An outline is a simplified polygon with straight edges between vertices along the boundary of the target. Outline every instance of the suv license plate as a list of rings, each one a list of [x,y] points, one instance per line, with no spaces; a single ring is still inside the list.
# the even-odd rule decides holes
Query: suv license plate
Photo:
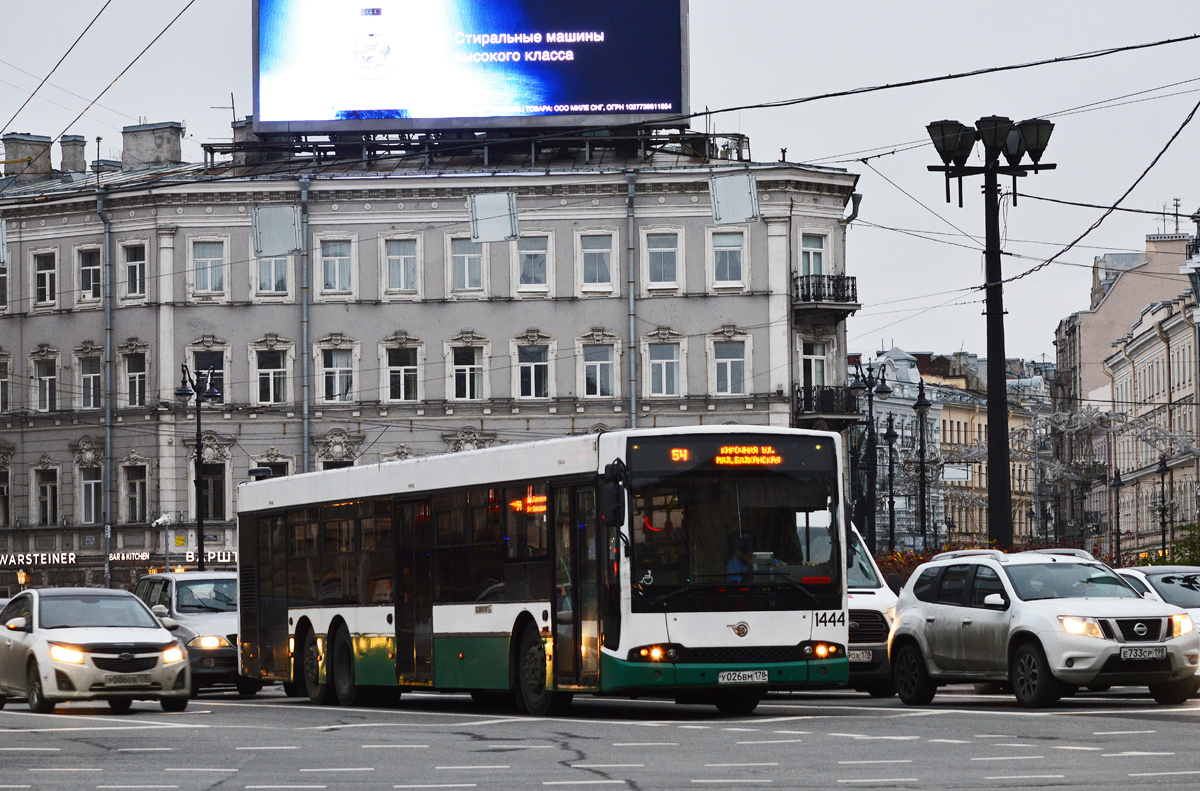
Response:
[[[105,676],[104,682],[106,686],[137,686],[148,685],[152,682],[150,674],[110,674]]]
[[[768,671],[764,669],[762,670],[740,671],[723,671],[718,673],[718,684],[764,683],[768,683]]]
[[[1166,646],[1132,647],[1125,646],[1121,648],[1120,657],[1124,660],[1128,659],[1133,660],[1162,659],[1166,657],[1167,653]]]
[[[870,650],[849,650],[847,653],[849,662],[870,662],[873,658],[873,652]]]

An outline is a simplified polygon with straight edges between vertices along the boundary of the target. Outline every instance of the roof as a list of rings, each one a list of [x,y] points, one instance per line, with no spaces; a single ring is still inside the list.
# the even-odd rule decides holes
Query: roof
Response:
[[[1193,574],[1200,573],[1200,566],[1168,565],[1155,565],[1153,566],[1147,566],[1129,567],[1118,569],[1118,571],[1132,570],[1141,572],[1147,575],[1178,574]]]
[[[44,588],[34,589],[40,596],[47,597],[92,596],[133,596],[130,592],[120,589],[81,587],[67,587],[63,588]]]

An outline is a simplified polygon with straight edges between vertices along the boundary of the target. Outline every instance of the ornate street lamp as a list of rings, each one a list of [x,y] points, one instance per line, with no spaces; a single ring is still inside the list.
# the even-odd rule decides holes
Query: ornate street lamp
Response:
[[[203,401],[215,402],[221,398],[221,394],[214,384],[215,377],[214,368],[210,367],[203,377],[203,387],[199,386],[201,379],[192,375],[186,363],[181,366],[182,372],[181,383],[175,392],[176,397],[184,407],[194,398],[196,419],[194,484],[196,505],[198,571],[205,571],[204,526],[204,490],[202,474],[203,456],[201,418]]]
[[[1121,534],[1120,523],[1121,506],[1120,491],[1124,484],[1118,468],[1114,467],[1114,471],[1110,480],[1110,487],[1115,491],[1115,504],[1114,515],[1115,525],[1114,546],[1117,566],[1120,567],[1122,563]]]
[[[895,551],[895,528],[896,524],[895,511],[894,479],[895,467],[895,444],[899,436],[894,427],[894,414],[889,413],[888,418],[887,428],[884,434],[884,439],[888,446],[889,527],[888,536],[888,552]]]
[[[1167,505],[1165,485],[1165,478],[1169,470],[1167,462],[1166,454],[1162,454],[1156,470],[1160,478],[1160,499],[1159,497],[1160,515],[1161,557],[1165,559],[1167,555]]]
[[[873,413],[873,402],[876,397],[885,401],[891,394],[892,390],[887,384],[882,366],[873,367],[869,362],[864,373],[861,363],[856,363],[857,375],[849,390],[857,396],[865,393],[867,400],[867,447],[866,451],[869,461],[867,468],[867,507],[865,511],[868,547],[873,554],[877,550],[876,533],[877,468],[878,464],[877,451],[877,441]]]
[[[932,403],[926,396],[922,378],[919,382],[918,396],[913,406],[918,418],[918,515],[923,551],[926,547],[926,483],[925,460],[925,420]]]

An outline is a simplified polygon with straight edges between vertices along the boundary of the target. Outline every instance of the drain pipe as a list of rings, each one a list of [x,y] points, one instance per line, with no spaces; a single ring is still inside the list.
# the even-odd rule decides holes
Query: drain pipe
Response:
[[[301,176],[299,180],[301,208],[301,246],[300,250],[301,278],[301,352],[302,430],[302,472],[310,472],[311,419],[310,414],[311,389],[309,339],[310,325],[309,309],[310,281],[308,232],[309,210],[309,176]]]
[[[626,171],[627,187],[627,254],[626,259],[628,318],[628,348],[630,428],[638,428],[638,403],[637,394],[638,378],[637,374],[638,360],[637,338],[636,334],[635,275],[636,266],[635,223],[634,202],[637,170]]]
[[[105,493],[104,528],[105,555],[104,560],[104,587],[111,587],[111,526],[116,513],[116,492],[114,476],[115,471],[113,439],[113,411],[115,398],[113,368],[113,300],[114,296],[111,254],[111,219],[104,209],[104,191],[97,190],[97,213],[104,226],[102,282],[104,325],[104,352],[103,375],[104,400],[103,411],[104,435],[104,464],[103,473]]]

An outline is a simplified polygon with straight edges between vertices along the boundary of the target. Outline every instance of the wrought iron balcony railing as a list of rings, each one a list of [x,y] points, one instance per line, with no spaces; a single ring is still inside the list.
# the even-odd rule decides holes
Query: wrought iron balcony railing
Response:
[[[807,386],[797,385],[796,390],[797,415],[823,414],[828,415],[858,415],[857,401],[853,392],[847,386]]]
[[[857,304],[856,277],[841,275],[796,275],[794,279],[794,300],[804,303],[824,303]]]

